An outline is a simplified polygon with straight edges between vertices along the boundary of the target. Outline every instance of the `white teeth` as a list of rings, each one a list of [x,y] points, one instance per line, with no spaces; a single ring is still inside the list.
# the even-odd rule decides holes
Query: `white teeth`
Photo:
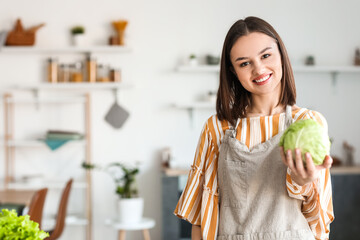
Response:
[[[255,82],[259,83],[265,81],[270,78],[270,74],[258,80],[255,80]]]

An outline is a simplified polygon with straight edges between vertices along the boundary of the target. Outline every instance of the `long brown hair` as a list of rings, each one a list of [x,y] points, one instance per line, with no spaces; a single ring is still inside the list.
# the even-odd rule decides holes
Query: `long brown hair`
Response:
[[[265,21],[256,17],[247,17],[247,18],[239,20],[232,25],[227,34],[224,42],[221,59],[220,68],[220,82],[217,94],[216,108],[218,120],[226,120],[233,124],[234,124],[238,118],[242,118],[246,116],[246,107],[251,106],[251,93],[246,90],[241,84],[236,75],[232,69],[232,64],[230,60],[230,51],[237,40],[241,37],[253,32],[258,32],[263,33],[273,38],[277,43],[281,57],[282,67],[281,89],[280,98],[278,104],[289,105],[294,105],[296,102],[296,88],[292,69],[288,55],[283,41],[273,27]]]

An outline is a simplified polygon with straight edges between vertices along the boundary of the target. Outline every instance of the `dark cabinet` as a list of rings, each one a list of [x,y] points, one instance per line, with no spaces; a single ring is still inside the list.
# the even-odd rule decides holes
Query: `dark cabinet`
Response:
[[[168,176],[164,175],[162,178],[162,205],[163,229],[162,240],[191,240],[191,224],[186,221],[180,219],[173,214],[174,211],[180,196],[184,188],[186,183],[187,177],[186,175],[176,176]]]
[[[350,240],[356,240],[360,239],[360,232],[359,228],[360,224],[360,174],[335,174],[337,175],[332,175],[333,203],[335,219],[330,226],[330,239],[339,240],[343,239]]]

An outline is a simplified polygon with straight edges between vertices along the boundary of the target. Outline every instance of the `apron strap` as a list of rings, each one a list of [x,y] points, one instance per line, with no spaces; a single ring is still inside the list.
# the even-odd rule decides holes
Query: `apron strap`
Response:
[[[234,129],[235,131],[235,133],[237,129],[241,119],[239,118],[238,118]]]
[[[294,122],[292,118],[292,106],[288,105],[286,107],[285,123],[285,129],[287,128]]]

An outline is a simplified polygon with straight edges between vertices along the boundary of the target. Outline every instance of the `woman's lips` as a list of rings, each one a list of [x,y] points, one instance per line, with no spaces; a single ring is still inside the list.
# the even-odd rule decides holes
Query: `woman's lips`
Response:
[[[272,74],[267,74],[269,75],[263,75],[252,81],[257,85],[263,85],[267,83],[268,83],[272,76]]]

